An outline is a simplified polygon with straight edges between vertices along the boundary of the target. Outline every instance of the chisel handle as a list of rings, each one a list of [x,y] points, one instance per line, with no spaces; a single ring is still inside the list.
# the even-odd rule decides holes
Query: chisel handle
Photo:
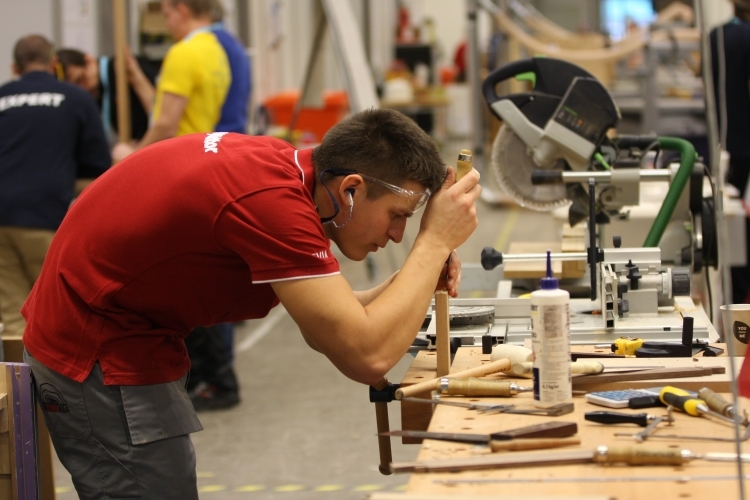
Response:
[[[462,149],[458,156],[457,165],[456,180],[459,180],[465,175],[472,170],[472,154],[470,150],[466,149]]]
[[[724,416],[731,418],[735,416],[734,406],[723,398],[722,396],[707,388],[702,388],[698,393],[699,398],[705,401],[705,402],[710,409]]]
[[[631,465],[681,465],[689,461],[692,455],[686,451],[678,449],[652,449],[640,447],[616,447],[612,448],[604,446],[599,446],[594,454],[593,461],[597,463],[608,464],[624,463]]]
[[[377,430],[379,435],[378,437],[379,457],[380,457],[379,470],[383,475],[388,475],[392,474],[389,464],[393,461],[390,437],[381,435],[390,431],[389,424],[388,407],[386,402],[376,402],[375,404]],[[372,386],[377,390],[384,390],[388,385],[388,380],[384,378]]]
[[[491,440],[490,445],[492,452],[509,451],[519,451],[539,449],[544,449],[577,445],[580,444],[580,438],[576,437],[568,437],[566,438],[534,438],[513,440],[507,441]]]
[[[448,395],[462,395],[472,397],[481,396],[509,397],[518,393],[518,387],[514,382],[502,380],[503,381],[492,381],[475,378],[465,379],[450,379],[444,378],[438,385],[438,389],[441,394]]]
[[[395,393],[396,399],[400,400],[420,394],[438,389],[441,378],[461,378],[480,377],[491,374],[501,372],[506,372],[510,370],[511,364],[509,358],[502,358],[489,363],[485,364],[466,370],[449,374],[444,377],[437,378],[429,380],[397,389]]]
[[[643,413],[633,414],[608,411],[595,411],[585,413],[585,420],[605,424],[609,424],[632,423],[643,427],[647,426],[650,419],[648,413]]]

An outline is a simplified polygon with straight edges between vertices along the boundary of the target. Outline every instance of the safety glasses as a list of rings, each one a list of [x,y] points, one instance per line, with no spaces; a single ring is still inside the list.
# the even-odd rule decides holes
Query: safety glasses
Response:
[[[360,176],[364,179],[384,187],[396,194],[408,198],[413,204],[411,210],[412,214],[418,212],[427,202],[431,194],[429,188],[424,191],[417,191],[407,190],[400,187],[359,172],[351,170],[328,169],[321,172],[321,179],[326,172],[332,175],[351,175],[355,174]]]

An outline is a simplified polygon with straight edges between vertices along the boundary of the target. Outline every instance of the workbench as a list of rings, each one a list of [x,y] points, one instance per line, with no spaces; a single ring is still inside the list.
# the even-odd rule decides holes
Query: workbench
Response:
[[[565,496],[578,498],[610,496],[622,500],[683,498],[706,499],[719,494],[722,500],[739,498],[738,468],[736,463],[694,460],[682,466],[606,466],[595,464],[558,465],[440,473],[412,473],[405,494],[441,495],[470,497],[502,494],[504,499],[538,497],[558,498]],[[444,405],[431,405],[402,401],[402,428],[435,431],[485,434],[550,421],[577,422],[580,446],[545,450],[551,454],[578,448],[594,449],[600,445],[690,449],[694,453],[713,452],[736,452],[735,442],[721,442],[657,439],[658,434],[672,434],[734,438],[733,427],[674,411],[675,422],[671,428],[663,427],[656,431],[649,440],[640,444],[630,437],[614,437],[615,432],[636,433],[644,429],[632,424],[606,425],[585,421],[584,412],[605,410],[662,415],[667,413],[664,407],[636,410],[607,408],[589,403],[581,396],[575,396],[575,411],[571,414],[555,417],[512,414],[483,414],[469,409]],[[651,387],[672,385],[696,391],[705,386],[726,395],[730,390],[729,358],[723,356],[710,358],[643,358],[609,359],[604,364],[660,365],[665,366],[674,363],[727,367],[726,373],[702,377],[618,383],[618,387]],[[489,453],[489,448],[445,441],[424,440],[417,461],[465,458]],[[407,385],[434,377],[435,354],[423,350],[417,356],[401,383]],[[481,349],[465,347],[458,349],[450,372],[455,372],[488,362],[491,356],[481,354]],[[532,393],[522,393],[512,398],[481,398],[482,403],[513,403],[518,408],[532,408]],[[683,481],[687,477],[723,476],[723,479]],[[531,379],[515,379],[520,385],[532,386]],[[476,402],[479,398],[452,398],[452,400]],[[750,464],[743,464],[743,474],[750,474]],[[743,358],[735,358],[735,368],[739,370]],[[742,442],[742,452],[750,452],[750,445]],[[742,399],[741,407],[750,408],[750,401]],[[505,375],[497,374],[485,378],[502,379]],[[403,438],[403,442],[420,442],[412,438]]]

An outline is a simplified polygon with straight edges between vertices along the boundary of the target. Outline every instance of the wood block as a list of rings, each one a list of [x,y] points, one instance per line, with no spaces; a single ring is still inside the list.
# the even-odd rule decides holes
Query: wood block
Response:
[[[22,341],[22,336],[9,336],[7,335],[2,337],[4,356],[4,362],[15,362],[19,363],[23,362],[23,351],[24,347]]]
[[[546,275],[546,262],[542,261],[516,262],[508,262],[504,264],[504,269],[503,274],[506,279],[540,279]],[[549,250],[555,254],[561,251],[561,242],[514,242],[510,244],[507,254],[542,254]],[[555,277],[562,278],[563,263],[559,261],[552,261],[552,270]]]

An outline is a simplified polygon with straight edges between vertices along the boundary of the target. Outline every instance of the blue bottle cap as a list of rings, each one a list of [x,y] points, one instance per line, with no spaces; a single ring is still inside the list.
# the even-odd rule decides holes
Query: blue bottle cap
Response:
[[[542,290],[551,290],[558,289],[558,279],[553,276],[551,265],[551,251],[547,250],[547,273],[546,277],[542,278],[540,284]]]

